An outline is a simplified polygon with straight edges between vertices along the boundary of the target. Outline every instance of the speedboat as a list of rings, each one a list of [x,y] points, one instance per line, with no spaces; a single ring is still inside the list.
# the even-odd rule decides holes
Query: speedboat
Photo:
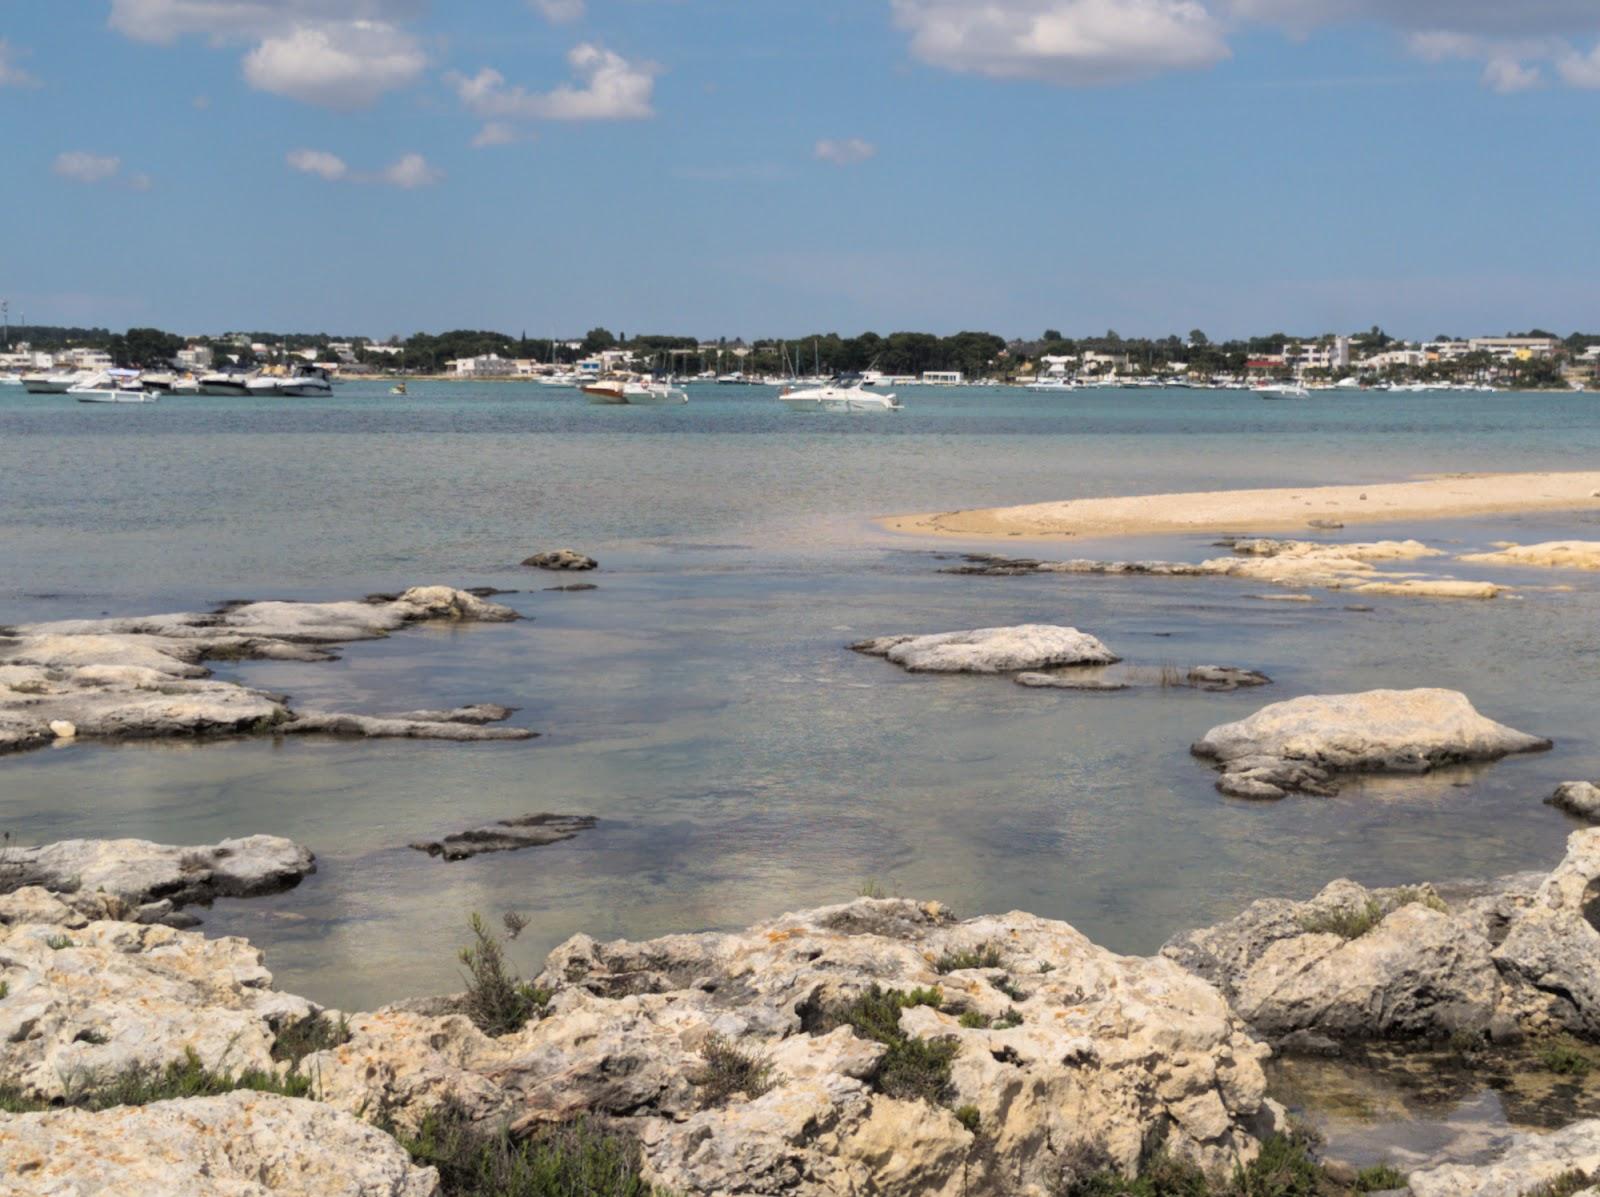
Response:
[[[904,409],[893,394],[879,394],[867,390],[860,379],[844,379],[840,378],[822,386],[802,389],[787,388],[777,397],[789,410],[800,411],[870,413],[877,412],[898,412]]]
[[[191,375],[186,375],[175,380],[170,388],[173,395],[199,395],[201,391],[200,383]]]
[[[590,404],[603,405],[626,405],[635,406],[683,404],[689,402],[686,393],[662,382],[626,378],[598,379],[582,387],[583,393],[588,396]]]
[[[13,372],[7,372],[5,373],[0,373],[0,386],[21,386],[21,376]]]
[[[1062,377],[1046,377],[1026,385],[1026,389],[1039,392],[1066,392],[1078,389],[1075,381]]]
[[[244,397],[250,393],[248,385],[252,375],[235,371],[220,371],[202,376],[198,381],[201,395],[217,396]]]
[[[1259,398],[1271,400],[1309,399],[1311,394],[1304,384],[1296,382],[1287,382],[1283,383],[1261,384],[1251,389]]]
[[[406,396],[408,393],[406,383],[402,381],[397,383],[390,388],[389,394],[395,396]]]
[[[271,375],[263,373],[247,381],[247,394],[253,397],[291,397],[295,398],[314,397],[329,397],[332,393],[332,385],[327,371],[316,366],[299,366],[290,374]]]
[[[172,393],[178,378],[170,371],[159,372],[147,372],[140,375],[139,380],[142,387],[148,390],[161,393]]]
[[[91,377],[68,388],[67,393],[83,403],[152,403],[159,399],[159,393],[142,389],[138,381],[138,371],[113,369]]]
[[[41,372],[21,376],[21,383],[27,392],[33,394],[64,394],[72,387],[85,380],[89,376],[82,372],[59,372],[46,374]]]

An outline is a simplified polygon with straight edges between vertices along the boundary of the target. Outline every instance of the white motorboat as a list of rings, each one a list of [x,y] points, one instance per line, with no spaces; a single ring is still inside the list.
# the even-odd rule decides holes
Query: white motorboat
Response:
[[[1027,390],[1039,392],[1066,392],[1075,391],[1078,387],[1075,381],[1062,377],[1046,377],[1026,385]]]
[[[1292,382],[1261,384],[1252,388],[1252,392],[1262,399],[1275,400],[1306,399],[1311,398],[1311,393],[1303,383]]]
[[[68,388],[67,393],[83,403],[152,403],[159,399],[159,393],[142,389],[138,381],[138,371],[114,369],[90,377]]]
[[[235,371],[220,371],[202,376],[199,380],[199,394],[213,396],[244,397],[250,393],[248,384],[253,375]]]
[[[11,372],[0,373],[0,386],[21,386],[21,375]]]
[[[90,376],[82,372],[57,372],[55,373],[35,373],[22,376],[21,383],[27,392],[33,394],[64,394],[72,387],[83,381]]]
[[[253,397],[271,398],[276,397],[303,398],[330,397],[332,393],[332,382],[326,370],[315,366],[298,366],[289,374],[260,374],[246,382],[247,394]]]
[[[580,388],[592,404],[641,406],[683,404],[688,402],[687,394],[665,383],[628,378],[598,379]]]
[[[576,373],[566,372],[559,372],[551,374],[538,376],[535,380],[538,385],[571,389],[581,387],[582,381]]]
[[[192,396],[201,394],[200,383],[191,375],[186,375],[174,381],[170,389],[174,395],[185,395]]]
[[[809,412],[846,412],[857,413],[898,412],[904,409],[893,394],[880,394],[866,389],[860,379],[849,380],[837,379],[823,386],[800,389],[787,388],[777,397],[789,410]]]
[[[177,381],[176,375],[170,371],[161,371],[157,372],[145,372],[139,376],[139,382],[144,389],[160,393],[171,393]]]

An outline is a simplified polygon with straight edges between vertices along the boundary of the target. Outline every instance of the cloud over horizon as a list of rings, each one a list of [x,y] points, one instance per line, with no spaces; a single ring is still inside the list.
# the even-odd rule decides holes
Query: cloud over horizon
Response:
[[[432,166],[421,153],[407,153],[378,172],[356,172],[339,156],[326,151],[300,148],[285,155],[285,163],[293,170],[318,177],[327,182],[377,183],[408,190],[434,184],[444,179],[444,172]]]
[[[520,85],[508,87],[504,76],[492,67],[484,67],[471,77],[454,73],[446,77],[464,106],[475,115],[488,121],[611,121],[652,119],[655,115],[653,104],[654,82],[661,69],[653,62],[635,62],[593,43],[580,43],[568,53],[567,60],[580,85],[563,84],[547,92],[530,92]]]
[[[18,50],[4,38],[0,38],[0,88],[28,88],[40,86],[40,80],[17,64]]]
[[[872,143],[860,138],[851,138],[841,140],[823,139],[816,142],[814,149],[814,158],[840,166],[847,166],[862,163],[876,156],[878,148]]]

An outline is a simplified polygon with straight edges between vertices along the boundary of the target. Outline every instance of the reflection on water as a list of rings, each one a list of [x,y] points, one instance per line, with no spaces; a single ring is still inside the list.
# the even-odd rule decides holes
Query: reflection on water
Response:
[[[862,517],[879,512],[1145,489],[1325,481],[1444,468],[1587,465],[1600,443],[1600,415],[1567,399],[1292,405],[1222,397],[1046,400],[918,393],[906,415],[877,423],[787,420],[762,400],[701,395],[679,412],[593,408],[500,386],[420,394],[395,405],[345,387],[333,403],[163,402],[159,420],[106,421],[40,401],[0,403],[0,620],[194,606],[217,598],[347,596],[421,581],[528,588],[505,599],[531,618],[515,625],[422,628],[348,649],[336,664],[240,663],[228,674],[316,707],[379,711],[498,701],[543,737],[523,745],[303,741],[74,747],[0,762],[0,820],[27,841],[118,834],[189,843],[258,831],[289,835],[318,852],[320,871],[293,893],[217,908],[207,927],[252,937],[285,987],[349,1008],[452,986],[468,913],[518,909],[534,920],[514,950],[524,970],[569,933],[635,937],[739,924],[800,906],[851,898],[866,879],[974,912],[1020,908],[1068,920],[1117,950],[1150,952],[1175,930],[1215,919],[1266,893],[1308,894],[1338,874],[1382,884],[1549,866],[1573,825],[1540,802],[1560,780],[1600,775],[1591,715],[1598,609],[1591,578],[1501,571],[1496,578],[1577,588],[1487,604],[1368,599],[1359,613],[1334,593],[1308,605],[1257,602],[1259,586],[1227,579],[943,576],[933,552],[870,531]],[[1558,741],[1556,752],[1428,778],[1370,779],[1334,798],[1256,805],[1222,798],[1186,747],[1213,725],[1293,694],[1425,683],[1464,689],[1491,716]],[[920,678],[843,648],[861,636],[1036,621],[1070,623],[1097,634],[1136,667],[1235,665],[1264,670],[1274,687],[1224,694],[1152,687],[1107,694],[1027,690],[1001,678]],[[600,827],[561,845],[449,864],[405,848],[409,841],[538,810],[597,815]],[[1590,516],[1437,525],[1422,532],[1441,547],[1599,535]],[[567,542],[603,558],[595,592],[548,592],[563,580],[514,567],[529,552]],[[1199,557],[1214,553],[1202,539],[1073,546],[1073,554]]]

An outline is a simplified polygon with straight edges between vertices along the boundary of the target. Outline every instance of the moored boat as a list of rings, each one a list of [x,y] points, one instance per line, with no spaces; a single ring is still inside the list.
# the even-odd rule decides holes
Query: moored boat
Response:
[[[598,379],[581,387],[591,404],[640,406],[681,404],[689,402],[686,393],[665,383],[620,377],[609,379]]]
[[[249,382],[252,376],[242,372],[224,370],[205,375],[199,379],[199,392],[204,395],[215,396],[242,397],[249,394]]]
[[[82,403],[153,403],[159,399],[159,393],[141,388],[137,371],[121,369],[112,369],[90,377],[68,388],[67,393]]]
[[[777,398],[789,410],[811,412],[838,412],[861,413],[898,412],[903,410],[903,405],[898,402],[894,394],[880,394],[867,390],[859,378],[838,378],[820,387],[786,388]]]

